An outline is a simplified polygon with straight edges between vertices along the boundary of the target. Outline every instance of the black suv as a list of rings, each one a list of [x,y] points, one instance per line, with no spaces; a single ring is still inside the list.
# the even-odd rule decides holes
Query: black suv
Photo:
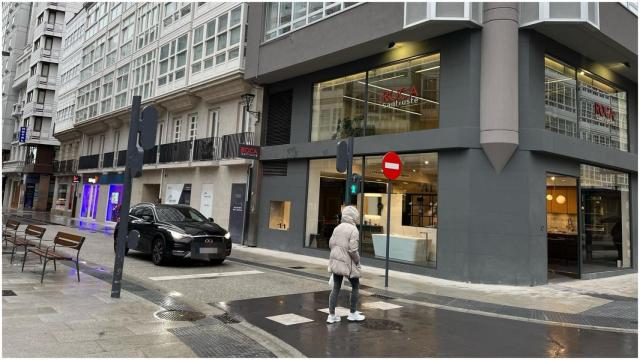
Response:
[[[163,265],[172,257],[191,258],[195,259],[208,260],[215,264],[221,264],[231,252],[231,244],[230,233],[191,207],[184,205],[160,205],[149,203],[141,203],[131,208],[129,215],[129,231],[136,230],[140,233],[140,238],[134,250],[152,254],[153,264],[158,265]],[[119,228],[119,222],[114,230],[114,250],[115,250]],[[125,254],[129,252],[127,246]]]

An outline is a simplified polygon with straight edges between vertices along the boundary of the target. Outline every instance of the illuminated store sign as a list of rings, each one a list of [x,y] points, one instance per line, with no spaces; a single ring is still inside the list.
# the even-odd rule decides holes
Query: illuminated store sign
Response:
[[[418,93],[416,86],[411,86],[413,87],[407,88],[403,87],[396,90],[386,90],[381,93],[382,101],[385,104],[394,107],[404,106],[418,104],[420,99]]]

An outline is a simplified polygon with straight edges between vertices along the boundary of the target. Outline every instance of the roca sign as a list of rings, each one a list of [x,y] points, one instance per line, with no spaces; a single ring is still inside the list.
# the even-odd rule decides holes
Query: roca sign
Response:
[[[606,118],[613,121],[616,114],[612,107],[607,105],[601,104],[594,102],[593,106],[593,110],[595,114]]]
[[[381,93],[381,100],[384,104],[395,107],[402,106],[411,105],[419,103],[418,92],[416,86],[412,86],[407,88],[403,87],[395,90],[386,90]]]

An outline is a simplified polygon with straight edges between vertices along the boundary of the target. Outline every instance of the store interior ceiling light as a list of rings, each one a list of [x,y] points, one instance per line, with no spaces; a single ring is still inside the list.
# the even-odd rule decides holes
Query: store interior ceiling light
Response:
[[[435,66],[430,68],[429,68],[416,71],[415,73],[420,73],[432,70],[438,69],[441,67],[439,66]]]
[[[558,195],[556,198],[556,202],[559,204],[564,204],[566,200],[565,196],[561,195]]]
[[[553,196],[551,194],[547,194],[546,197],[546,198],[548,201],[552,201],[553,200]]]

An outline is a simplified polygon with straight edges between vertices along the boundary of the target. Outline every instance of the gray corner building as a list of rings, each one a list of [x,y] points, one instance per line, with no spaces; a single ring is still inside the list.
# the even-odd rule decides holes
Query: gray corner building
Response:
[[[344,201],[346,175],[335,170],[336,142],[354,136],[354,171],[365,179],[351,202],[361,210],[361,251],[366,265],[384,266],[386,234],[390,233],[391,269],[448,279],[478,283],[529,285],[545,284],[555,276],[590,278],[637,271],[638,124],[637,115],[637,3],[444,3],[428,2],[364,3],[249,3],[245,79],[264,88],[262,112],[261,161],[259,167],[259,196],[255,204],[256,246],[328,258],[328,242]],[[387,181],[382,172],[382,156],[389,151],[397,151],[403,163],[401,176],[393,181],[391,198],[387,201]]]

